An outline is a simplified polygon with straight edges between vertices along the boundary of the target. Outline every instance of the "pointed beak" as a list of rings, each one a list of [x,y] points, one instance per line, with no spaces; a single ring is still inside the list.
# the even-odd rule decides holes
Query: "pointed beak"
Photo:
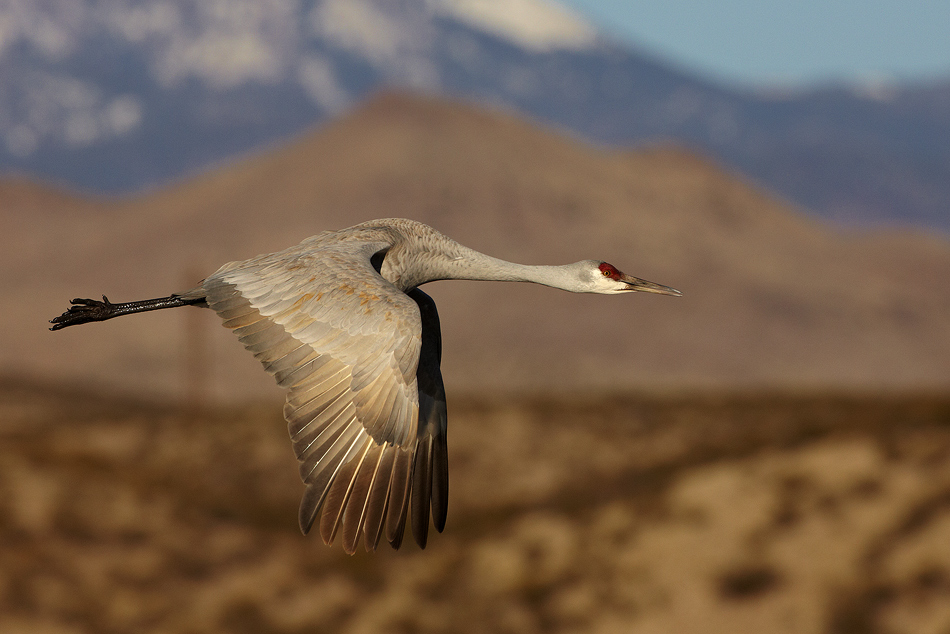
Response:
[[[624,274],[620,279],[628,286],[622,290],[631,291],[635,291],[674,296],[682,296],[681,292],[673,288]]]

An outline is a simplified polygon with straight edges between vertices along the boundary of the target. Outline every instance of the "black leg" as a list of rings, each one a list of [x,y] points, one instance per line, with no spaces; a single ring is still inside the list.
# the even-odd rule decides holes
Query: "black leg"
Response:
[[[104,295],[102,301],[76,298],[70,301],[72,305],[65,313],[49,321],[53,325],[50,330],[58,330],[69,326],[98,321],[102,321],[127,314],[192,305],[205,305],[205,298],[185,299],[178,296],[173,295],[168,297],[141,301],[113,304]]]

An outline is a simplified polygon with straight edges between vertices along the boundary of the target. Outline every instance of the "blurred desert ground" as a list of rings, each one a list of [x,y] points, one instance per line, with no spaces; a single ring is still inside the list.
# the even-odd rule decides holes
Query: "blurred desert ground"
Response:
[[[3,291],[0,408],[0,632],[299,632],[454,631],[947,633],[950,629],[950,245],[944,237],[904,231],[846,232],[818,223],[740,178],[680,148],[608,152],[499,112],[409,95],[387,94],[310,135],[160,191],[129,199],[96,199],[19,178],[0,182],[0,281]],[[348,556],[297,530],[298,479],[275,386],[208,310],[163,311],[49,334],[45,321],[64,310],[67,298],[105,293],[118,302],[186,289],[223,262],[285,247],[321,230],[385,216],[412,216],[470,246],[513,261],[557,263],[600,256],[628,272],[682,289],[685,297],[586,297],[523,285],[457,282],[429,285],[442,313],[450,423],[451,494],[448,525],[427,547]]]
[[[950,397],[797,395],[627,395],[589,400],[461,398],[452,403],[450,441],[452,476],[449,522],[423,552],[411,545],[350,557],[298,532],[295,520],[299,485],[277,402],[188,414],[168,405],[7,381],[0,391],[3,449],[0,458],[0,629],[4,632],[689,632],[944,633],[950,625]]]

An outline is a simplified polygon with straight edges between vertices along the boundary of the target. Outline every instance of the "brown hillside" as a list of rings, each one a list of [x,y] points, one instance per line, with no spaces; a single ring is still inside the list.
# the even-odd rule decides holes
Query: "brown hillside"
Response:
[[[211,361],[194,372],[210,373],[216,397],[276,393],[268,379],[213,317],[193,310],[156,313],[49,334],[44,321],[61,312],[68,297],[108,294],[115,302],[160,296],[186,288],[224,262],[282,248],[317,232],[379,217],[405,216],[427,222],[466,245],[507,259],[529,263],[562,263],[590,257],[606,259],[627,272],[682,289],[684,298],[581,296],[525,285],[458,282],[429,285],[442,313],[445,344],[444,368],[449,391],[585,389],[612,390],[639,387],[755,386],[946,387],[950,381],[950,244],[920,235],[842,235],[814,221],[702,159],[674,148],[622,154],[598,150],[504,114],[426,98],[389,94],[376,97],[357,112],[288,145],[221,168],[173,188],[138,199],[91,207],[28,195],[0,208],[5,225],[12,219],[17,229],[2,236],[4,297],[17,299],[17,309],[4,311],[4,332],[15,333],[3,348],[0,367],[10,371],[75,378],[140,391],[174,393],[181,388],[186,341],[198,342]]]

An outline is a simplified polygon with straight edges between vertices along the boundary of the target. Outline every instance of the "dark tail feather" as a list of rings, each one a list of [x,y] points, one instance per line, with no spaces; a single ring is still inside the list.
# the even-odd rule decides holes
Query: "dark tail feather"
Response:
[[[419,546],[424,549],[426,545],[428,533],[431,486],[432,450],[433,437],[430,435],[423,438],[417,445],[414,462],[412,479],[411,512],[411,526],[414,539]]]
[[[433,439],[431,477],[431,497],[433,520],[436,530],[441,533],[444,529],[447,517],[448,504],[449,474],[447,448],[447,441],[444,427],[441,433]]]

